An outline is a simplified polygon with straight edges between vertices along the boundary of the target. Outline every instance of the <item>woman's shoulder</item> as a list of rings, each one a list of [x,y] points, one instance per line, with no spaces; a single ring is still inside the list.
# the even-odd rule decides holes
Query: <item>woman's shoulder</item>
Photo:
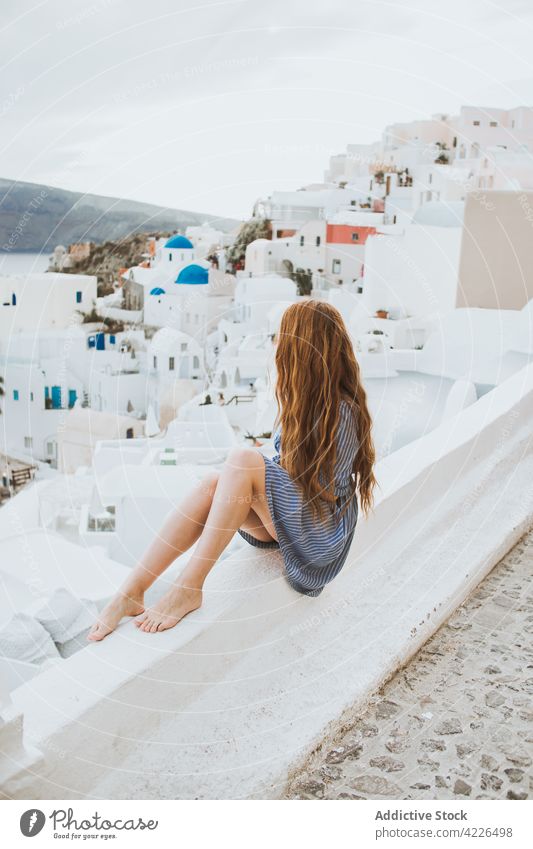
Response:
[[[346,396],[342,396],[340,401],[339,408],[340,417],[346,419],[353,417],[355,417],[357,410],[356,404],[353,400]]]
[[[341,439],[351,441],[357,439],[357,408],[355,404],[351,399],[342,397],[339,407],[339,421],[338,425],[339,429],[338,433]]]

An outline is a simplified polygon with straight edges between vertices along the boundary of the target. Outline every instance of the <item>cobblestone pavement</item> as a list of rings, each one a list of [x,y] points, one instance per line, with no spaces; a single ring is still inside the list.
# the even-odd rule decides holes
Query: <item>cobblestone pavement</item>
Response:
[[[533,530],[528,533],[505,557],[465,603],[450,618],[407,665],[376,694],[362,713],[354,712],[335,747],[312,755],[303,771],[290,784],[287,799],[355,799],[376,798],[401,799],[533,799]]]

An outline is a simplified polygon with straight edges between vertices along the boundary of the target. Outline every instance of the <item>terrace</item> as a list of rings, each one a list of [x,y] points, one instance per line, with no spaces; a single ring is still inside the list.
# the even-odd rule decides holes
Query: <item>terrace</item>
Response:
[[[23,798],[53,798],[59,785],[64,797],[129,798],[260,798],[281,796],[292,770],[322,741],[334,737],[349,706],[360,704],[413,655],[532,524],[533,500],[527,495],[533,469],[530,424],[533,413],[533,365],[517,357],[508,373],[493,369],[491,382],[477,382],[477,357],[438,360],[439,375],[432,373],[436,360],[431,345],[423,352],[391,352],[361,356],[363,373],[371,356],[380,364],[366,380],[380,455],[376,470],[380,486],[374,512],[359,524],[346,568],[317,600],[297,595],[284,580],[278,553],[257,551],[236,540],[208,579],[203,607],[174,629],[155,635],[143,634],[128,620],[101,644],[85,645],[82,637],[40,666],[7,659],[0,732],[4,759],[2,787],[6,795]],[[122,579],[143,533],[153,533],[163,510],[189,485],[194,467],[160,464],[164,451],[151,455],[154,462],[112,469],[103,461],[110,451],[103,446],[94,467],[109,469],[102,492],[106,507],[115,497],[147,498],[126,529],[131,546],[110,556],[101,546],[75,546],[39,525],[39,484],[12,501],[0,514],[1,576],[7,601],[2,621],[62,586],[86,604],[102,605]],[[150,592],[147,603],[159,596],[186,558],[181,558]],[[517,352],[528,358],[527,338],[515,333]],[[498,352],[500,364],[513,353],[510,349]],[[152,514],[145,508],[152,493]]]

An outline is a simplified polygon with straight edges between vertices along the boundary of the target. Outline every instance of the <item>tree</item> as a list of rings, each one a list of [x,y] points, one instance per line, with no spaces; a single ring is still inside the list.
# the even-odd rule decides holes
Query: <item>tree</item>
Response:
[[[227,249],[226,254],[227,262],[231,263],[234,267],[240,262],[244,262],[246,249],[249,244],[257,239],[262,238],[271,239],[271,222],[265,218],[254,217],[243,223],[233,244]]]
[[[99,323],[101,332],[105,332],[114,334],[124,331],[125,327],[124,323],[122,320],[109,317],[101,317],[97,311],[94,304],[90,312],[85,313],[79,310],[76,311],[82,318],[81,324],[90,323]]]
[[[302,268],[298,268],[291,275],[292,280],[296,283],[299,296],[307,296],[311,294],[312,290],[312,273]]]

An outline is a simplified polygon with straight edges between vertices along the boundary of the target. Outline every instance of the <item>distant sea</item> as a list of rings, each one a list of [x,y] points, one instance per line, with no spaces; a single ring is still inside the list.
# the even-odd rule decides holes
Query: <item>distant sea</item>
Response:
[[[35,253],[0,252],[0,275],[35,273],[46,271],[48,267],[49,257],[49,253],[40,254]]]

